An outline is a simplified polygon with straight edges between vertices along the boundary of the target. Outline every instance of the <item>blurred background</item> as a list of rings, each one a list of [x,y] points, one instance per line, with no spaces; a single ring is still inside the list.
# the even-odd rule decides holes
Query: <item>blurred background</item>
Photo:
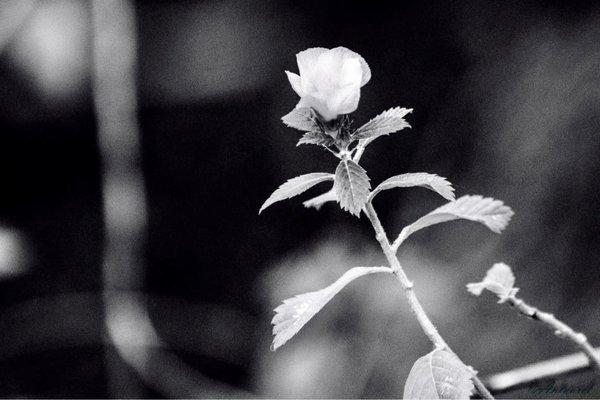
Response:
[[[352,283],[282,349],[270,352],[272,311],[284,298],[325,287],[352,266],[385,264],[369,224],[328,203],[319,211],[302,207],[301,202],[328,189],[320,186],[299,198],[276,204],[258,217],[259,205],[284,181],[299,174],[335,169],[335,158],[315,146],[295,146],[300,134],[279,121],[298,101],[282,71],[297,71],[295,54],[309,47],[345,46],[361,54],[370,65],[374,78],[362,89],[361,103],[354,117],[357,126],[391,106],[415,108],[408,118],[413,128],[375,141],[361,159],[374,185],[393,174],[424,171],[448,177],[459,195],[480,194],[504,200],[517,213],[505,233],[497,235],[478,224],[461,221],[443,224],[415,233],[398,254],[429,314],[453,349],[484,376],[573,351],[572,346],[487,296],[478,299],[466,293],[465,284],[480,280],[494,261],[512,265],[522,297],[586,333],[593,345],[600,345],[600,250],[598,185],[600,181],[600,6],[591,2],[495,1],[432,2],[266,1],[234,0],[165,1],[3,0],[0,9],[0,397],[182,397],[399,398],[412,363],[432,348],[409,311],[397,282],[387,276],[369,276]],[[444,202],[423,188],[382,192],[375,204],[392,238],[405,226]],[[560,380],[575,385],[591,382],[587,374],[580,374]],[[502,396],[533,397],[527,387]]]

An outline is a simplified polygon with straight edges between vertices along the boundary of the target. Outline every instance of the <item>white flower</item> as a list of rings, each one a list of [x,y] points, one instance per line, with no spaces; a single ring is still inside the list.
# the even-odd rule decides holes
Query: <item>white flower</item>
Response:
[[[319,113],[326,122],[336,118],[340,115],[351,113],[357,109],[360,96],[360,88],[366,84],[371,78],[371,72],[369,66],[360,55],[344,47],[338,47],[330,50],[325,48],[310,48],[297,54],[297,61],[300,75],[285,71],[293,89],[302,98],[296,107],[310,107]]]

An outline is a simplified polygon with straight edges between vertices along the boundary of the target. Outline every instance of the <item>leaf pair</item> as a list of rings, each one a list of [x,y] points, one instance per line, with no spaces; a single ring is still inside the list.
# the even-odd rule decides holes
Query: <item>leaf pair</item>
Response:
[[[375,189],[370,193],[370,199],[372,199],[381,191],[399,187],[411,187],[420,186],[434,191],[450,201],[454,200],[454,190],[449,182],[444,178],[434,174],[422,173],[407,173],[391,177],[383,182]],[[313,207],[318,210],[326,203],[332,201],[337,201],[337,197],[334,189],[304,202],[303,205],[308,208]]]
[[[454,200],[454,190],[451,185],[446,179],[433,174],[423,173],[411,173],[394,176],[386,180],[379,185],[369,194],[370,185],[369,179],[363,168],[352,160],[348,159],[343,159],[338,166],[336,170],[334,188],[335,198],[340,202],[340,206],[354,215],[358,216],[365,204],[376,196],[381,191],[399,187],[410,187],[419,186],[427,188],[436,192],[448,200]],[[320,207],[322,201],[330,199],[327,197],[318,201],[313,200],[305,203],[305,207],[315,203],[315,207]]]
[[[274,203],[280,201],[293,197],[300,194],[314,186],[322,182],[334,180],[334,191],[335,195],[331,200],[338,200],[341,207],[354,215],[359,215],[361,210],[369,197],[370,189],[370,182],[365,170],[350,159],[344,158],[340,162],[336,170],[335,175],[327,173],[312,173],[303,175],[290,179],[279,187],[265,202],[259,210],[259,214],[265,209]]]
[[[355,141],[360,141],[363,148],[369,143],[378,137],[399,131],[410,126],[404,117],[413,110],[399,107],[394,107],[378,115],[359,128],[349,136],[349,140],[345,144],[346,146]],[[299,107],[294,109],[282,118],[283,123],[288,126],[305,132],[303,136],[299,141],[297,145],[306,144],[314,144],[326,147],[333,145],[336,140],[325,132],[316,114],[311,108],[303,107]]]
[[[380,184],[369,194],[370,185],[368,176],[362,167],[350,159],[341,160],[334,175],[323,173],[315,173],[303,175],[289,180],[277,189],[261,207],[261,211],[275,202],[290,198],[323,181],[335,179],[334,187],[328,192],[302,203],[308,208],[313,207],[318,209],[327,202],[339,200],[342,207],[357,216],[367,200],[374,198],[381,191],[399,187],[411,187],[418,186],[427,188],[434,191],[449,200],[455,200],[452,185],[444,178],[433,174],[423,173],[410,173],[398,175],[390,178]]]

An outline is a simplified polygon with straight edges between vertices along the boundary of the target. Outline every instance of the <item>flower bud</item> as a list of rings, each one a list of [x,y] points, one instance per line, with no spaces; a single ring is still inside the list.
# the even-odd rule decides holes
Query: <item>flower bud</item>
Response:
[[[286,71],[289,80],[293,89],[301,97],[297,107],[309,107],[316,111],[325,122],[335,119],[340,115],[351,113],[357,109],[360,96],[360,89],[371,79],[371,73],[368,65],[360,55],[344,47],[338,47],[330,50],[325,48],[310,48],[297,54],[297,60],[299,71],[299,75]]]

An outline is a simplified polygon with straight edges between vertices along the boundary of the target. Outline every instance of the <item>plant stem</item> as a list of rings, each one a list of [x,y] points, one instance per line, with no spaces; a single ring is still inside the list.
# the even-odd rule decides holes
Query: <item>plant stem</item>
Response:
[[[364,139],[360,140],[358,144],[352,151],[356,151],[353,157],[353,161],[357,163],[359,162],[363,154],[366,147],[366,146],[374,139],[370,138],[368,139]]]
[[[554,331],[557,336],[570,340],[584,353],[596,370],[600,372],[600,354],[592,347],[583,333],[576,332],[570,327],[561,321],[555,318],[553,314],[543,312],[536,308],[526,303],[522,299],[517,298],[513,295],[508,297],[506,301],[522,314],[527,316],[533,319],[541,321]]]
[[[425,334],[436,348],[443,349],[458,357],[448,345],[442,337],[427,315],[416,295],[413,289],[414,284],[408,278],[399,262],[394,250],[390,244],[386,233],[371,202],[372,201],[368,201],[365,206],[365,212],[372,224],[376,234],[377,239],[395,276],[401,284],[403,288],[413,314],[415,315]],[[474,383],[482,397],[488,399],[493,399],[493,397],[478,377],[474,374],[472,378]]]

